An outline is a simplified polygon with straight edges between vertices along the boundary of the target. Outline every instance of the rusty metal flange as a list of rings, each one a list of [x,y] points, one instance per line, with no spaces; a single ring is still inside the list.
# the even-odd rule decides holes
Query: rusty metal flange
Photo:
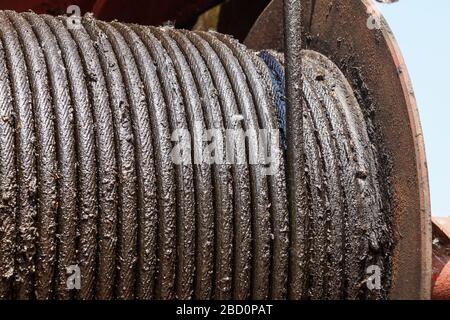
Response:
[[[416,102],[408,73],[398,45],[390,29],[372,2],[368,0],[347,0],[343,1],[321,0],[303,0],[304,42],[307,48],[322,53],[338,65],[352,85],[356,95],[362,104],[373,108],[376,122],[384,139],[384,144],[392,162],[392,175],[394,214],[397,243],[393,259],[393,278],[390,299],[429,299],[431,292],[430,284],[431,274],[431,234],[430,203],[427,168],[424,143]],[[273,0],[257,20],[246,39],[245,44],[252,49],[270,49],[283,50],[283,0]],[[374,28],[370,19],[375,19],[381,23]]]

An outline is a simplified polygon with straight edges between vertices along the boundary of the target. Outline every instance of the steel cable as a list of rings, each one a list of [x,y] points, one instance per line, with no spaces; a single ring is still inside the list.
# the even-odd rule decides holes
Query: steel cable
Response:
[[[228,36],[213,32],[199,32],[102,22],[86,15],[78,26],[67,28],[66,19],[28,13],[0,12],[0,255],[0,298],[39,299],[297,299],[331,299],[386,298],[389,291],[388,280],[379,290],[371,291],[366,285],[368,267],[375,265],[389,278],[393,236],[389,198],[382,182],[387,171],[379,161],[377,153],[381,146],[371,140],[370,125],[344,76],[332,62],[314,51],[303,51],[303,60],[305,186],[301,216],[293,216],[288,204],[285,93],[283,54],[269,51],[253,52]],[[79,268],[82,286],[69,291],[69,279],[74,266]],[[239,144],[229,138],[240,137]]]
[[[9,277],[15,277],[14,286],[17,298],[28,299],[32,297],[33,285],[33,277],[36,234],[35,220],[37,212],[37,183],[35,153],[36,153],[34,120],[32,106],[32,97],[25,60],[18,37],[17,33],[4,12],[0,12],[0,19],[1,27],[0,35],[3,42],[4,49],[13,100],[12,101],[14,108],[13,114],[15,134],[15,156],[17,184],[7,187],[13,190],[16,201],[17,214],[15,218],[15,233],[12,238],[5,240],[15,243],[14,248],[15,253],[14,272]]]

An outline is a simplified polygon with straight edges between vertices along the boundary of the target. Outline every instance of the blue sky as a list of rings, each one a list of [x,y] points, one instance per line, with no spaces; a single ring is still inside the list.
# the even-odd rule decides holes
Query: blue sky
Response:
[[[412,81],[414,88],[425,138],[431,192],[432,212],[433,216],[450,216],[450,78],[450,0],[400,0],[396,3],[390,4],[379,4],[378,6],[392,29],[404,56]]]

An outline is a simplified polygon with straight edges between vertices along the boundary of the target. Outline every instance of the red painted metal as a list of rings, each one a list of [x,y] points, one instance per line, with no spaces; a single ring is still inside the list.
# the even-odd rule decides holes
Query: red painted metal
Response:
[[[433,217],[433,270],[432,283],[433,287],[432,298],[436,300],[450,300],[450,218]]]
[[[37,13],[62,14],[66,14],[67,8],[71,5],[78,5],[82,13],[93,12],[95,17],[102,20],[109,21],[116,19],[125,22],[130,22],[148,25],[160,25],[168,21],[180,26],[188,25],[193,23],[198,15],[215,5],[223,1],[220,0],[169,0],[165,1],[155,0],[136,0],[132,1],[122,0],[27,0],[20,1],[14,0],[2,0],[0,3],[0,10],[4,10],[8,9],[20,12],[31,10]]]
[[[450,261],[442,270],[437,279],[434,286],[433,291],[432,298],[435,300],[450,300]]]

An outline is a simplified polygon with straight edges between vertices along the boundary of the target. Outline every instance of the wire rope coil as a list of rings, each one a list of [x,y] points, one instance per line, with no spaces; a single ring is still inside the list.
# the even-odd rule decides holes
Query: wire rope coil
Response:
[[[390,287],[391,252],[393,247],[392,216],[385,187],[379,185],[385,170],[378,162],[378,145],[371,139],[368,122],[344,76],[326,57],[311,51],[303,51],[305,168],[305,213],[300,228],[303,236],[301,297],[291,295],[292,267],[300,262],[291,253],[292,226],[287,200],[286,171],[284,58],[282,54],[271,52],[252,52],[230,37],[214,32],[199,32],[102,22],[86,16],[76,28],[68,28],[65,18],[1,11],[0,16],[0,179],[1,183],[0,236],[0,297],[23,299],[309,299],[335,299],[386,298]],[[265,129],[280,131],[280,137],[269,149],[271,163],[252,162],[254,146],[251,134]],[[234,164],[219,148],[210,149],[212,144],[225,148],[229,132],[245,132],[244,147],[232,149],[232,157],[242,160]],[[366,288],[369,266],[379,266],[386,280],[377,291]],[[184,160],[177,164],[172,155],[187,131],[192,147],[182,154]],[[81,278],[80,289],[67,289],[68,271],[71,266],[78,266]],[[214,161],[195,161],[197,153],[210,156]]]

